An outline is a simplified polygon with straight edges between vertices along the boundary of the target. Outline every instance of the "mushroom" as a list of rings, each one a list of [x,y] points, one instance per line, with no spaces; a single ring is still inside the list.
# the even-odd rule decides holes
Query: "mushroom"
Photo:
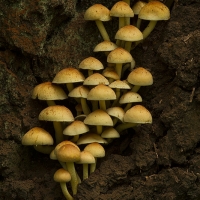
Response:
[[[58,169],[54,174],[54,180],[55,182],[59,182],[61,187],[62,192],[66,199],[69,200],[73,200],[73,198],[69,192],[67,188],[66,183],[71,181],[71,176],[69,172],[62,168]]]
[[[134,42],[138,41],[143,40],[143,35],[141,31],[136,27],[132,25],[127,25],[123,27],[118,30],[115,36],[115,39],[122,40],[120,41],[125,41],[125,47],[124,45],[125,51],[126,49],[129,53],[131,49],[132,42]]]
[[[108,54],[107,61],[109,63],[114,63],[116,64],[115,69],[117,73],[119,76],[120,79],[122,74],[121,75],[122,67],[123,63],[130,63],[134,61],[134,60],[131,54],[126,50],[120,47],[119,47],[115,49]]]
[[[25,134],[22,138],[22,145],[29,145],[34,146],[35,150],[39,151],[40,152],[45,154],[49,154],[52,150],[53,146],[51,146],[54,142],[52,137],[51,134],[42,128],[38,127],[34,127],[27,132]],[[40,147],[37,147],[38,146]]]
[[[126,82],[128,81],[126,81],[117,80],[113,82],[109,85],[110,88],[114,88],[116,93],[116,98],[112,105],[112,107],[116,106],[119,102],[118,100],[119,100],[121,94],[121,90],[126,90],[131,89],[130,85]]]
[[[81,150],[80,159],[77,163],[76,161],[77,164],[82,164],[83,166],[83,180],[88,178],[88,166],[89,164],[93,164],[95,163],[95,159],[93,155],[88,151],[83,150],[82,152]]]
[[[78,182],[77,173],[75,169],[74,163],[80,160],[80,150],[73,145],[71,144],[66,144],[64,145],[63,145],[55,151],[56,156],[59,161],[67,163],[66,164],[67,170],[68,170],[71,176],[71,185],[73,194],[74,196],[77,192],[77,190]]]
[[[143,37],[144,39],[152,32],[155,27],[157,23],[157,21],[162,20],[169,20],[170,16],[170,12],[168,7],[166,5],[159,1],[151,1],[149,2],[143,6],[140,11],[138,17],[139,18],[143,20],[150,20],[149,24],[148,25],[144,30],[143,33]]]
[[[84,114],[86,115],[90,113],[90,109],[87,104],[86,100],[89,92],[89,90],[86,86],[80,85],[82,86],[79,86],[75,88],[72,90],[71,91],[68,95],[70,97],[72,97],[80,99],[81,106]]]
[[[79,65],[79,69],[85,69],[83,70],[87,69],[88,71],[88,76],[92,75],[94,70],[100,70],[104,68],[103,64],[97,59],[94,57],[87,57],[89,58],[85,58],[84,61],[83,59]]]
[[[116,99],[116,95],[114,91],[108,86],[101,84],[97,85],[96,87],[92,88],[88,94],[88,95],[87,99],[93,101],[99,101],[99,105],[100,109],[105,111],[106,109],[106,102],[104,101],[110,100],[114,100]]]
[[[108,34],[102,22],[103,21],[108,21],[112,18],[110,18],[110,13],[109,9],[104,6],[101,4],[94,4],[85,11],[84,18],[86,20],[90,20],[95,21],[96,24],[104,40],[110,41],[109,35]]]
[[[63,89],[61,87],[50,82],[45,82],[35,86],[35,87],[32,92],[32,99],[36,99],[38,98],[40,100],[46,100],[48,106],[55,105],[56,105],[55,101],[53,100],[62,100],[67,99],[67,96]]]
[[[74,121],[74,118],[71,112],[67,107],[59,105],[54,105],[56,106],[50,106],[42,110],[39,115],[39,120],[48,121],[52,121],[54,126],[55,133],[56,143],[57,144],[63,141],[63,130],[61,122],[70,122]]]
[[[109,85],[109,81],[102,75],[99,73],[95,73],[87,77],[83,83],[83,85],[91,86],[95,86],[100,84]]]
[[[142,7],[148,3],[141,1],[139,1],[137,2],[133,5],[132,9],[135,15],[139,15],[139,13]],[[137,18],[136,26],[139,30],[140,29],[141,23],[142,20],[139,18]]]
[[[90,125],[96,126],[97,132],[99,134],[103,133],[102,132],[102,126],[113,126],[113,122],[111,118],[104,110],[103,110],[100,109],[96,110],[92,112],[88,115],[86,117],[84,121],[85,124]]]
[[[70,141],[75,142],[79,139],[79,135],[83,134],[89,131],[89,127],[81,121],[77,120],[74,121],[63,130],[63,133],[64,135],[73,136],[73,139]]]
[[[87,151],[91,153],[95,158],[95,163],[91,164],[90,167],[90,173],[94,172],[96,168],[97,162],[97,158],[101,158],[105,156],[105,151],[103,147],[103,146],[96,142],[95,142],[88,144],[84,149],[84,151]]]
[[[119,19],[119,29],[125,25],[129,25],[130,23],[130,17],[134,17],[134,15],[133,11],[130,6],[126,2],[122,1],[118,1],[118,2],[114,4],[110,11],[110,16],[118,17]]]
[[[80,137],[77,142],[77,145],[81,145],[95,142],[105,144],[107,144],[107,141],[100,136],[100,135],[96,133],[93,133],[89,132],[91,133],[86,133],[80,136]]]
[[[142,86],[148,86],[153,84],[153,79],[152,75],[149,71],[142,67],[139,67],[135,69],[128,75],[127,80],[130,83],[134,85],[131,91],[133,92],[137,92],[140,88]]]
[[[69,92],[74,88],[74,85],[72,84],[79,82],[83,82],[85,79],[84,75],[78,70],[74,68],[70,67],[63,69],[57,73],[52,82],[58,84],[66,84],[67,88]]]
[[[142,98],[138,93],[130,91],[128,91],[128,92],[122,95],[119,101],[120,104],[127,104],[125,108],[124,109],[125,113],[128,109],[130,109],[132,105],[132,103],[137,102],[142,102]]]
[[[116,129],[119,133],[126,129],[133,127],[139,124],[153,123],[152,122],[152,118],[151,114],[144,106],[140,105],[136,105],[127,110],[124,116],[124,123],[117,126]]]
[[[109,83],[111,83],[115,80],[119,80],[121,78],[119,76],[116,72],[113,67],[106,67],[103,71],[102,75],[103,73],[103,77],[104,75],[107,79],[108,77]]]
[[[108,142],[109,143],[111,143],[113,139],[121,137],[120,136],[120,135],[115,128],[111,127],[106,128],[103,132],[102,131],[101,137],[106,139]]]

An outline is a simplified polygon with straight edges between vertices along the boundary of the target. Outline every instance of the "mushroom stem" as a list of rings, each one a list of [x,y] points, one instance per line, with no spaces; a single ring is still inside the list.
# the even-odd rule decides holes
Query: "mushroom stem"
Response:
[[[105,100],[99,100],[99,105],[100,109],[106,111],[106,104]]]
[[[132,92],[136,92],[137,93],[141,86],[136,85],[135,84],[131,90]]]
[[[122,63],[116,63],[116,64],[115,68],[118,75],[121,80],[122,65]]]
[[[74,88],[73,83],[66,83],[67,88],[70,93]]]
[[[53,120],[53,124],[55,132],[56,144],[58,144],[64,140],[63,130],[62,125],[60,122],[54,121]]]
[[[83,165],[83,180],[88,178],[88,165],[89,164],[85,163]]]
[[[75,169],[74,164],[73,162],[66,162],[67,169],[69,172],[71,176],[71,185],[73,194],[74,196],[77,192],[78,181],[77,174]]]
[[[66,198],[68,200],[73,200],[73,198],[70,194],[68,190],[65,182],[60,182],[60,186],[63,194]]]
[[[125,124],[121,124],[116,127],[116,129],[119,133],[129,128],[131,128],[137,125],[138,124],[132,123],[123,123]]]
[[[51,106],[56,105],[55,101],[53,100],[46,100],[48,106]]]
[[[92,163],[90,166],[90,174],[94,172],[96,168],[97,158],[95,158],[95,163]]]
[[[85,98],[81,98],[81,104],[83,111],[84,114],[87,115],[91,112],[86,102],[86,99]]]
[[[110,39],[106,30],[104,26],[102,21],[98,20],[95,20],[97,26],[104,40],[109,41],[110,41]]]
[[[131,41],[126,41],[125,44],[125,51],[126,49],[129,53],[130,52],[132,43]]]
[[[132,103],[127,103],[126,107],[124,109],[125,113],[128,109],[130,109],[132,105]]]
[[[100,134],[102,133],[102,126],[101,125],[97,125],[96,127],[97,129],[97,133]]]

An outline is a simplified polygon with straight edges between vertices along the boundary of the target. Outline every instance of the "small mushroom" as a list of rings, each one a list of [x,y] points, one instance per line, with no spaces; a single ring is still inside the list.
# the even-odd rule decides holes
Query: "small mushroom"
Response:
[[[61,187],[61,189],[63,193],[63,194],[67,200],[73,200],[73,198],[69,192],[67,188],[67,187],[66,183],[71,181],[71,176],[69,172],[62,168],[60,169],[58,169],[54,174],[54,180],[55,182],[59,182]]]

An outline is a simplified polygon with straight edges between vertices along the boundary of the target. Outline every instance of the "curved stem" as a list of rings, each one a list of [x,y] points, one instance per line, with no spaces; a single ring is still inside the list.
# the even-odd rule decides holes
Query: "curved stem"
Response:
[[[141,86],[134,85],[132,89],[131,90],[132,92],[136,92],[137,93]]]
[[[70,194],[68,190],[65,182],[60,182],[61,189],[63,194],[67,200],[73,200],[73,198]]]
[[[118,75],[121,80],[122,65],[122,63],[116,63],[116,64],[115,68]]]
[[[110,40],[109,36],[104,26],[102,21],[98,20],[95,21],[98,28],[100,32],[102,37],[103,37],[104,40],[109,41],[110,41]]]
[[[138,124],[132,123],[123,123],[125,124],[121,124],[116,127],[116,129],[119,133],[129,128],[131,128],[137,125]]]
[[[88,178],[88,164],[86,163],[84,164],[83,165],[83,180]]]
[[[85,98],[81,98],[81,103],[82,109],[84,114],[87,115],[91,112],[88,106]]]
[[[66,163],[67,169],[69,172],[71,176],[71,185],[73,194],[74,196],[77,192],[78,181],[77,174],[75,169],[74,164],[73,162],[68,162]]]
[[[90,174],[94,172],[96,168],[97,158],[95,158],[95,163],[90,164]]]

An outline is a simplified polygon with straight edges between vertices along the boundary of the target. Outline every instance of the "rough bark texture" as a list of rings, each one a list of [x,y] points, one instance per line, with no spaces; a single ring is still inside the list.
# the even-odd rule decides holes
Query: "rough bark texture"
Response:
[[[169,21],[163,21],[158,23],[155,29],[146,40],[131,52],[136,62],[136,66],[142,66],[150,70],[154,78],[154,84],[149,87],[144,87],[139,91],[143,98],[143,105],[149,109],[153,117],[153,125],[139,126],[135,131],[131,130],[124,133],[120,139],[106,147],[106,157],[99,161],[97,170],[79,185],[77,194],[74,198],[78,200],[90,200],[94,199],[103,200],[151,200],[196,200],[200,199],[200,90],[199,86],[200,62],[199,54],[200,50],[200,0],[183,0],[174,3],[171,9],[171,17]],[[9,200],[16,199],[25,200],[49,200],[64,199],[59,184],[53,181],[53,174],[60,167],[58,162],[50,160],[49,156],[36,152],[33,148],[21,146],[21,138],[29,129],[35,126],[39,126],[47,129],[51,132],[52,127],[38,120],[38,114],[47,105],[43,102],[31,100],[31,92],[36,84],[46,81],[51,81],[57,72],[63,68],[71,66],[76,68],[83,58],[94,56],[106,62],[105,57],[100,54],[93,53],[93,49],[102,39],[94,23],[84,21],[83,16],[86,8],[100,1],[76,0],[0,0],[0,116],[0,199]],[[105,24],[112,39],[116,32],[116,18]],[[116,1],[109,1],[103,0],[99,2],[111,9]],[[68,107],[73,106],[73,102],[66,101]]]

